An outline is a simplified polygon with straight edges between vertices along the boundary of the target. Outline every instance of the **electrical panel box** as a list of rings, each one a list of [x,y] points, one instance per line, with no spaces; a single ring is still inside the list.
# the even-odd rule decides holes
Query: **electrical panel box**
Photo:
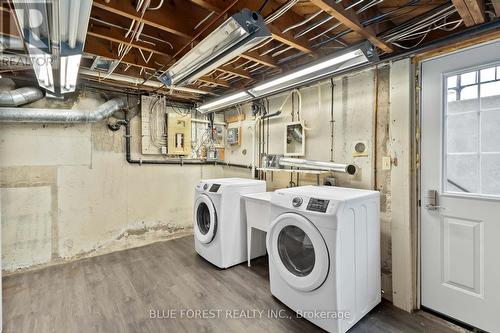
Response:
[[[241,143],[241,129],[240,127],[236,127],[234,128],[228,128],[227,131],[227,143],[230,145],[240,145]]]
[[[189,155],[191,152],[191,114],[183,115],[173,112],[169,112],[171,113],[167,113],[167,151],[169,155]]]

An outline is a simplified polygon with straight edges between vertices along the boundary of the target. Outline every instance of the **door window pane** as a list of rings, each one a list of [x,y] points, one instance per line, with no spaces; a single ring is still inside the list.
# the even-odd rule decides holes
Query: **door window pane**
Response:
[[[310,239],[304,231],[298,227],[294,226],[286,226],[281,231],[278,237],[278,250],[280,258],[285,267],[293,274],[301,277],[306,276],[313,270],[315,262],[315,253],[313,245]]]
[[[463,153],[470,152],[474,153],[477,152],[478,140],[478,113],[472,113],[456,114],[448,117],[447,128],[447,137],[448,153]]]
[[[500,66],[491,66],[491,67],[447,77],[445,82],[447,85],[445,90],[446,104],[444,124],[445,132],[444,145],[443,149],[444,153],[443,187],[445,192],[483,194],[500,196]],[[478,80],[485,83],[478,84]]]
[[[498,96],[500,97],[500,81],[495,81],[487,83],[481,84],[481,97]]]
[[[465,87],[461,89],[461,95],[460,99],[462,100],[475,99],[478,97],[478,89],[477,85],[475,85],[471,86]]]
[[[477,72],[475,71],[473,72],[471,72],[460,75],[461,84],[462,86],[469,85],[477,83]]]
[[[482,152],[500,152],[500,110],[496,111],[484,112],[481,115],[481,144]]]
[[[481,163],[481,167],[482,193],[487,194],[496,195],[500,195],[500,154],[486,154],[482,156]]]
[[[496,79],[496,69],[497,68],[494,67],[490,68],[484,69],[480,71],[480,81],[483,82],[491,81]]]

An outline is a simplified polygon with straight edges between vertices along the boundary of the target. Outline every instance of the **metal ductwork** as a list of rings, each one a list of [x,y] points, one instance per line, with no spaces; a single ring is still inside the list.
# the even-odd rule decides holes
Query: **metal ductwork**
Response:
[[[93,110],[52,109],[42,108],[17,108],[13,107],[4,108],[0,108],[0,122],[15,122],[38,123],[91,123],[100,121],[109,117],[118,111],[127,107],[127,102],[121,98],[114,98],[100,105]]]
[[[347,173],[351,175],[355,174],[357,170],[356,166],[352,164],[344,164],[329,162],[317,161],[309,160],[294,158],[288,158],[282,157],[279,161],[280,166],[286,166],[302,168],[319,170],[323,170],[337,172]]]
[[[15,89],[13,89],[15,86],[14,82],[10,79],[6,78],[2,78],[0,81],[0,106],[18,106],[30,103],[38,100],[44,97],[43,93],[40,89],[32,87],[26,87]]]

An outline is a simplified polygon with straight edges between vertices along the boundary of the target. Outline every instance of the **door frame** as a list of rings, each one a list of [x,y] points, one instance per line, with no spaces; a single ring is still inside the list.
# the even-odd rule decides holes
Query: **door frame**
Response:
[[[413,114],[415,127],[411,129],[414,136],[414,144],[415,150],[413,156],[416,162],[416,174],[412,176],[412,180],[415,184],[413,191],[416,199],[415,220],[416,228],[415,232],[416,244],[415,252],[416,260],[416,293],[414,296],[416,301],[415,308],[420,310],[422,306],[421,301],[421,281],[422,275],[421,262],[422,258],[421,253],[421,211],[426,208],[423,205],[423,200],[421,171],[421,160],[420,160],[422,149],[420,137],[422,125],[422,63],[430,61],[475,48],[494,43],[500,41],[499,37],[495,35],[493,37],[487,38],[482,42],[476,44],[472,41],[453,44],[440,49],[427,52],[416,56],[415,59],[415,73],[417,85],[415,88],[416,93],[415,106]],[[478,198],[487,200],[491,200],[491,198],[479,195]],[[453,322],[453,318],[446,318],[447,321]],[[442,174],[442,169],[439,173]],[[441,189],[442,184],[439,184]]]

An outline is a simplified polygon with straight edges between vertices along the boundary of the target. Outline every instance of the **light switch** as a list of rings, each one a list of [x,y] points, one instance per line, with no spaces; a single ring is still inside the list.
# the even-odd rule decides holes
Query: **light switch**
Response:
[[[389,156],[384,156],[382,159],[382,170],[390,170],[391,168],[391,157]]]

